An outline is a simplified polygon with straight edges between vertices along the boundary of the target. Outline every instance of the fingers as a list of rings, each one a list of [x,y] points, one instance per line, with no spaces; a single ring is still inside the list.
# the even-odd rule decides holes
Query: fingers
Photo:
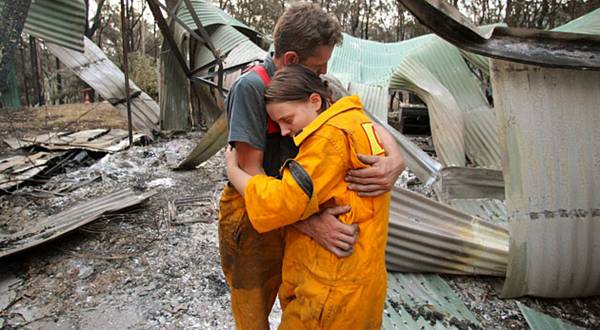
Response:
[[[371,178],[384,176],[386,174],[382,167],[372,166],[370,167],[365,167],[367,168],[349,170],[346,176],[346,181],[351,181],[356,178]]]
[[[378,162],[381,158],[380,156],[375,156],[360,154],[357,155],[360,161],[368,165],[372,165]]]
[[[338,216],[346,213],[350,211],[351,209],[351,207],[347,205],[343,205],[341,206],[337,206],[329,208],[328,208],[323,212],[334,216]]]
[[[376,191],[383,190],[388,191],[389,189],[390,188],[386,185],[382,184],[353,184],[349,185],[349,190],[355,191],[361,193],[368,193]]]

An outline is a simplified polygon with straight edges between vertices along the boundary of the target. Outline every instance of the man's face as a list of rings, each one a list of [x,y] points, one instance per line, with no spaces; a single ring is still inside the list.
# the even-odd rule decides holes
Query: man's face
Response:
[[[327,65],[330,58],[332,54],[334,47],[330,46],[321,45],[323,46],[318,46],[312,56],[309,57],[299,63],[300,64],[314,71],[318,74],[327,74]]]

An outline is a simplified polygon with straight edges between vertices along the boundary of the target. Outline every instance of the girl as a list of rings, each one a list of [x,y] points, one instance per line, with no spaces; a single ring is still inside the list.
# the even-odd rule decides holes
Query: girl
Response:
[[[236,150],[227,149],[226,157],[228,177],[233,185],[244,197],[247,212],[252,226],[259,232],[267,232],[302,220],[328,206],[337,205],[351,205],[351,211],[339,217],[343,223],[359,225],[360,237],[351,256],[340,259],[291,226],[286,227],[285,248],[282,273],[283,279],[279,294],[283,312],[280,329],[380,329],[386,290],[386,273],[384,256],[387,236],[389,193],[376,197],[360,197],[348,188],[344,178],[348,170],[367,167],[358,159],[357,154],[380,155],[385,153],[374,130],[373,124],[365,114],[358,96],[345,97],[330,106],[330,92],[316,73],[304,67],[295,65],[286,67],[278,71],[271,81],[265,95],[268,115],[279,124],[282,135],[292,134],[300,152],[295,159],[287,161],[282,168],[282,180],[262,175],[251,176],[238,167]]]

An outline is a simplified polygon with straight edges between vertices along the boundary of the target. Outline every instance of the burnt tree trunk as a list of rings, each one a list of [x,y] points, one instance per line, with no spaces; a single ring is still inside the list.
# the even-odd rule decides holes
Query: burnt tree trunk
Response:
[[[16,48],[19,42],[20,38],[31,2],[31,0],[24,0],[22,1],[5,1],[1,7],[0,12],[2,19],[0,19],[0,91],[5,90],[8,79],[8,75],[10,71],[10,64],[13,59]]]
[[[38,63],[38,59],[37,44],[36,39],[32,36],[29,37],[30,54],[31,66],[33,83],[34,91],[34,96],[33,101],[34,105],[44,105],[44,99],[42,87],[40,81],[40,69]]]

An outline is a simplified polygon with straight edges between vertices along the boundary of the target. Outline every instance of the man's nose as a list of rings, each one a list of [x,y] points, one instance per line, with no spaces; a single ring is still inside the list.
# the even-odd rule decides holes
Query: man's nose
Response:
[[[327,65],[324,66],[319,69],[319,74],[327,74]]]

